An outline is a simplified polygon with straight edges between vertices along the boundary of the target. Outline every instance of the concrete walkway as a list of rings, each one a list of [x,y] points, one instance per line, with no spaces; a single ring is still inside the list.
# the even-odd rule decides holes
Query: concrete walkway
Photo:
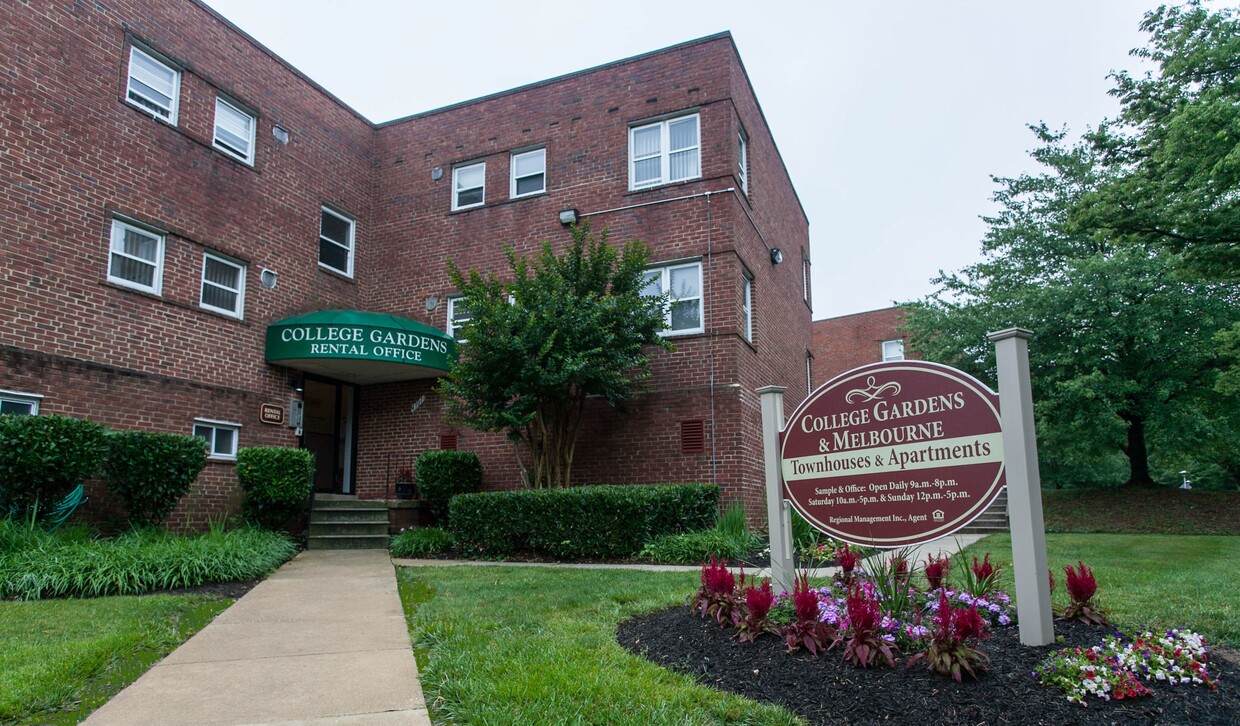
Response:
[[[89,717],[84,723],[93,726],[149,724],[268,724],[347,725],[430,724],[396,584],[392,562],[386,550],[332,551],[304,551],[228,608],[220,616]]]

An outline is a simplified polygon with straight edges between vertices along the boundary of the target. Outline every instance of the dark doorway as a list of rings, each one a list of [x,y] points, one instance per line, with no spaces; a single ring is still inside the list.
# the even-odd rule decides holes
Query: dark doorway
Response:
[[[319,493],[354,493],[353,476],[354,452],[354,416],[355,388],[351,385],[319,380],[306,379],[304,390],[304,416],[302,446],[316,454],[315,491]]]

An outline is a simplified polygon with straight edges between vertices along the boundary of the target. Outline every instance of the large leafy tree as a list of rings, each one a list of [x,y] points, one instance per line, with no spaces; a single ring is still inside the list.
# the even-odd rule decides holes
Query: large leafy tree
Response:
[[[517,447],[519,465],[528,486],[569,486],[582,415],[589,397],[620,409],[638,393],[640,382],[649,377],[651,354],[656,348],[671,349],[659,333],[664,326],[664,299],[642,295],[649,249],[635,240],[618,250],[607,242],[607,231],[591,236],[587,222],[572,227],[572,241],[559,256],[548,241],[534,258],[518,257],[511,247],[506,249],[509,272],[507,281],[471,270],[467,275],[449,261],[449,275],[463,295],[471,317],[462,330],[466,343],[450,375],[442,380],[438,389],[446,396],[449,416],[473,429],[506,433]]]
[[[1080,230],[1104,230],[1110,238],[1120,243],[1153,244],[1184,253],[1190,271],[1216,279],[1240,277],[1240,16],[1232,9],[1209,10],[1194,2],[1181,6],[1162,6],[1146,15],[1141,29],[1150,34],[1150,44],[1131,53],[1156,65],[1156,70],[1139,76],[1122,71],[1111,75],[1116,84],[1111,92],[1123,105],[1117,119],[1104,122],[1087,137],[1108,175],[1104,182],[1082,196],[1069,217]]]
[[[1236,405],[1222,406],[1211,390],[1218,365],[1218,350],[1211,337],[1240,317],[1240,294],[1234,281],[1207,281],[1180,276],[1183,254],[1142,241],[1117,241],[1108,230],[1083,230],[1070,216],[1082,199],[1114,181],[1114,173],[1090,143],[1065,144],[1065,133],[1034,127],[1042,145],[1031,154],[1045,169],[1044,173],[997,179],[999,212],[988,219],[982,262],[935,280],[939,291],[909,306],[910,346],[932,360],[946,361],[993,381],[994,353],[984,333],[1017,325],[1035,330],[1030,352],[1042,460],[1052,472],[1084,469],[1118,451],[1127,457],[1129,483],[1150,484],[1150,443],[1205,452],[1208,436],[1227,435],[1228,428],[1208,424],[1217,411],[1234,410]]]

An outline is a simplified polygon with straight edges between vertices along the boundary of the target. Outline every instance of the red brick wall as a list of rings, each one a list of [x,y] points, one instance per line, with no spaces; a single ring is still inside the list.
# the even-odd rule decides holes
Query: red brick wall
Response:
[[[546,238],[562,244],[570,235],[556,220],[559,209],[574,207],[618,243],[637,238],[653,246],[653,261],[702,260],[705,333],[675,338],[677,351],[658,355],[645,393],[628,417],[603,409],[589,412],[573,478],[581,483],[719,481],[728,499],[762,511],[757,386],[784,385],[792,402],[802,397],[810,312],[801,285],[801,258],[809,253],[808,225],[729,35],[720,35],[375,127],[199,3],[126,0],[100,5],[64,1],[0,5],[3,121],[0,134],[0,388],[44,395],[42,411],[88,417],[112,426],[190,433],[195,416],[241,423],[240,445],[296,445],[289,429],[259,423],[259,404],[288,402],[290,371],[262,362],[266,325],[298,312],[336,307],[391,312],[445,328],[448,258],[466,269],[503,272],[503,244],[529,254]],[[389,464],[438,446],[440,433],[458,433],[460,449],[481,453],[487,488],[513,486],[517,480],[512,448],[502,437],[460,429],[442,421],[442,403],[428,380],[359,389],[357,491],[367,497],[384,496]],[[628,190],[628,127],[635,122],[683,112],[699,113],[702,173],[698,179],[640,191]],[[107,282],[109,235],[114,213],[167,230],[163,290],[157,297]],[[125,102],[129,47],[136,41],[174,61],[182,70],[177,127],[156,120]],[[198,307],[202,254],[210,249],[247,264],[244,320],[213,314]],[[256,153],[252,168],[211,147],[216,93],[223,93],[257,112]],[[354,279],[317,266],[319,208],[330,204],[357,217]],[[232,466],[212,464],[173,518],[180,525],[201,526],[208,514],[236,506]],[[509,200],[509,153],[537,143],[547,149],[547,193]],[[486,206],[450,213],[453,164],[487,161]],[[707,453],[685,454],[680,451],[680,421],[707,421]],[[754,278],[754,341],[741,336],[741,270]],[[743,126],[749,137],[750,194],[739,191],[736,136]],[[258,285],[263,268],[280,274],[274,291]],[[277,123],[291,134],[286,146],[271,135]],[[786,262],[772,266],[769,248],[782,247]]]
[[[719,481],[728,500],[742,501],[755,513],[763,509],[761,462],[749,454],[760,450],[759,415],[753,388],[771,384],[786,385],[803,395],[810,312],[801,288],[800,253],[808,247],[807,223],[729,37],[716,37],[398,121],[380,127],[378,233],[393,245],[386,280],[368,287],[370,304],[446,329],[446,296],[454,292],[445,272],[449,258],[461,267],[504,275],[503,244],[530,255],[543,240],[566,243],[570,233],[557,222],[557,211],[572,207],[590,219],[594,232],[607,228],[614,244],[638,238],[653,247],[652,261],[702,260],[705,334],[673,337],[677,352],[657,354],[645,394],[626,416],[600,408],[588,415],[574,463],[574,480],[581,483]],[[634,122],[689,111],[700,114],[702,178],[635,192],[628,189],[628,129]],[[481,453],[486,487],[511,486],[518,479],[511,445],[499,437],[461,431],[460,447]],[[512,151],[539,145],[546,147],[547,192],[534,198],[509,199],[509,165]],[[464,211],[450,212],[454,164],[486,161],[486,205]],[[407,425],[368,443],[404,452],[414,440],[436,445],[439,423],[432,417],[414,434]],[[741,338],[741,265],[754,277],[755,339],[752,345]],[[704,454],[680,453],[680,421],[707,420],[708,451]],[[739,125],[749,132],[750,197],[741,194],[735,174]],[[769,246],[783,246],[789,261],[775,268],[770,262]],[[428,312],[424,301],[434,295],[442,304]],[[392,416],[406,417],[396,404]]]
[[[813,322],[814,377],[816,386],[826,382],[838,374],[867,363],[882,361],[882,341],[903,339],[907,336],[898,330],[903,322],[904,312],[899,306],[816,321]],[[911,352],[906,349],[906,358],[916,358]]]

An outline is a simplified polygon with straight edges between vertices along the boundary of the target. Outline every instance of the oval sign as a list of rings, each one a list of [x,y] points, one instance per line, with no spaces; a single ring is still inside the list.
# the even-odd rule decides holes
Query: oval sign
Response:
[[[975,378],[948,366],[920,361],[869,364],[839,375],[812,393],[793,413],[781,435],[781,465],[786,498],[809,523],[836,539],[863,546],[900,547],[928,542],[961,529],[989,507],[1005,484],[998,395]]]

